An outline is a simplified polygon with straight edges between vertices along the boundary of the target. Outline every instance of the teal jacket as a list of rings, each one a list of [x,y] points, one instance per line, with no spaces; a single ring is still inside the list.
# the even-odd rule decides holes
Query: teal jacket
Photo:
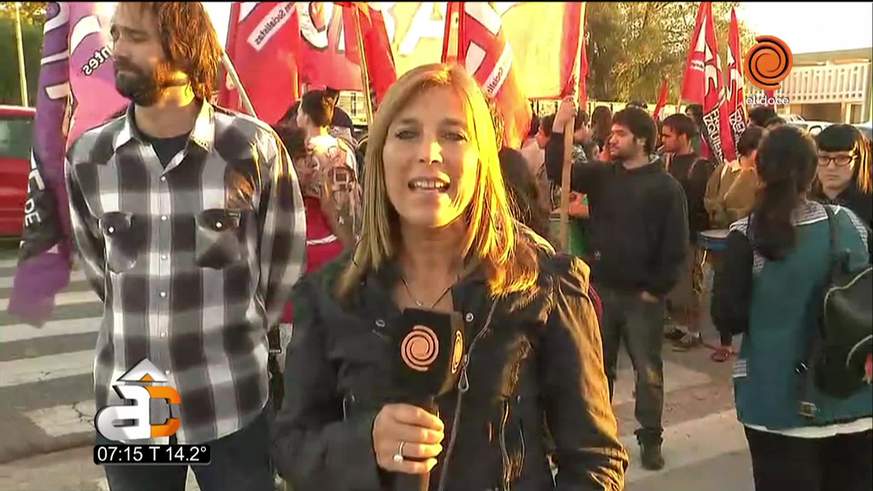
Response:
[[[827,217],[822,204],[807,202],[795,211],[796,245],[784,260],[770,261],[751,251],[747,238],[748,217],[732,224],[725,260],[737,265],[731,258],[742,245],[735,234],[741,234],[748,247],[752,271],[748,299],[748,325],[734,369],[733,377],[738,418],[742,423],[761,426],[774,430],[839,423],[873,415],[873,387],[868,385],[847,399],[836,399],[816,391],[812,383],[808,399],[818,407],[817,415],[812,419],[799,415],[801,376],[795,370],[804,359],[810,337],[816,335],[818,310],[821,300],[821,290],[828,279],[830,250]],[[835,213],[838,248],[849,252],[849,269],[855,272],[868,264],[866,231],[858,218],[846,208],[832,207]],[[741,287],[742,281],[733,281],[735,287]],[[725,297],[732,298],[733,294],[725,292]],[[730,290],[730,285],[723,285],[724,290]]]

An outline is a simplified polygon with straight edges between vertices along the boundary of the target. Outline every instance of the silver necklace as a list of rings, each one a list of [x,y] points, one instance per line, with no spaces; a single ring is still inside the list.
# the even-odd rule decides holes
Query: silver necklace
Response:
[[[425,306],[425,303],[419,300],[413,295],[411,290],[403,274],[399,276],[404,286],[408,296],[415,304],[417,307],[422,308]],[[437,299],[428,309],[433,309],[447,295],[459,278],[456,278],[456,281],[449,285],[445,289],[442,293]]]

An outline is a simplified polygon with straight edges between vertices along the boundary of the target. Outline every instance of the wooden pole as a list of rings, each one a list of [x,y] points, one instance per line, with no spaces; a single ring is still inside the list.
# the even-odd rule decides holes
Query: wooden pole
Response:
[[[222,54],[222,64],[235,87],[239,95],[245,110],[253,117],[258,118],[252,104],[242,84],[239,79],[238,75],[227,53],[223,51]]]
[[[559,231],[559,242],[561,250],[566,253],[569,253],[569,207],[570,197],[571,163],[573,144],[573,136],[575,124],[575,116],[567,122],[564,128],[564,147],[561,188],[560,224]]]
[[[371,124],[373,117],[373,108],[371,98],[370,83],[367,68],[366,54],[365,54],[362,31],[360,21],[360,10],[356,7],[352,7],[354,10],[354,22],[357,40],[357,45],[361,62],[360,69],[362,85],[365,97],[365,105],[367,121],[367,127]],[[348,7],[341,7],[344,8],[350,8]]]
[[[22,103],[22,106],[29,106],[27,87],[23,46],[20,15],[20,2],[14,2],[15,12],[15,31],[17,47],[19,71],[20,94]]]

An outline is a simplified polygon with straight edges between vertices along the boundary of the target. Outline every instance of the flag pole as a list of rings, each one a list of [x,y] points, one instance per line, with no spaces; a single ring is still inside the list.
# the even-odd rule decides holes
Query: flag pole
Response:
[[[19,71],[20,94],[22,103],[22,106],[29,106],[27,87],[23,46],[20,15],[20,2],[14,2],[15,14],[15,31],[17,48]]]
[[[257,116],[253,106],[250,100],[226,51],[222,51],[222,57],[221,62],[227,74],[236,88],[245,109],[251,116],[257,118]]]
[[[559,242],[561,250],[566,253],[569,253],[569,208],[570,195],[571,163],[575,122],[575,116],[568,120],[564,128],[564,145],[561,188],[560,223],[559,232]]]
[[[357,46],[361,62],[360,68],[362,87],[364,91],[365,99],[365,107],[368,127],[373,119],[373,109],[371,97],[371,90],[367,67],[366,57],[360,20],[360,9],[351,6],[354,10],[354,22],[357,40]],[[350,8],[348,7],[341,7],[344,8]]]

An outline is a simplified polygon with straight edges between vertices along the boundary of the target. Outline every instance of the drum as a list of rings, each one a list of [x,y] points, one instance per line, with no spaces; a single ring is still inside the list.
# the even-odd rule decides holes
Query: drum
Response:
[[[727,237],[729,233],[729,229],[716,229],[699,232],[698,245],[706,251],[715,252],[722,252],[726,250],[727,246]]]

